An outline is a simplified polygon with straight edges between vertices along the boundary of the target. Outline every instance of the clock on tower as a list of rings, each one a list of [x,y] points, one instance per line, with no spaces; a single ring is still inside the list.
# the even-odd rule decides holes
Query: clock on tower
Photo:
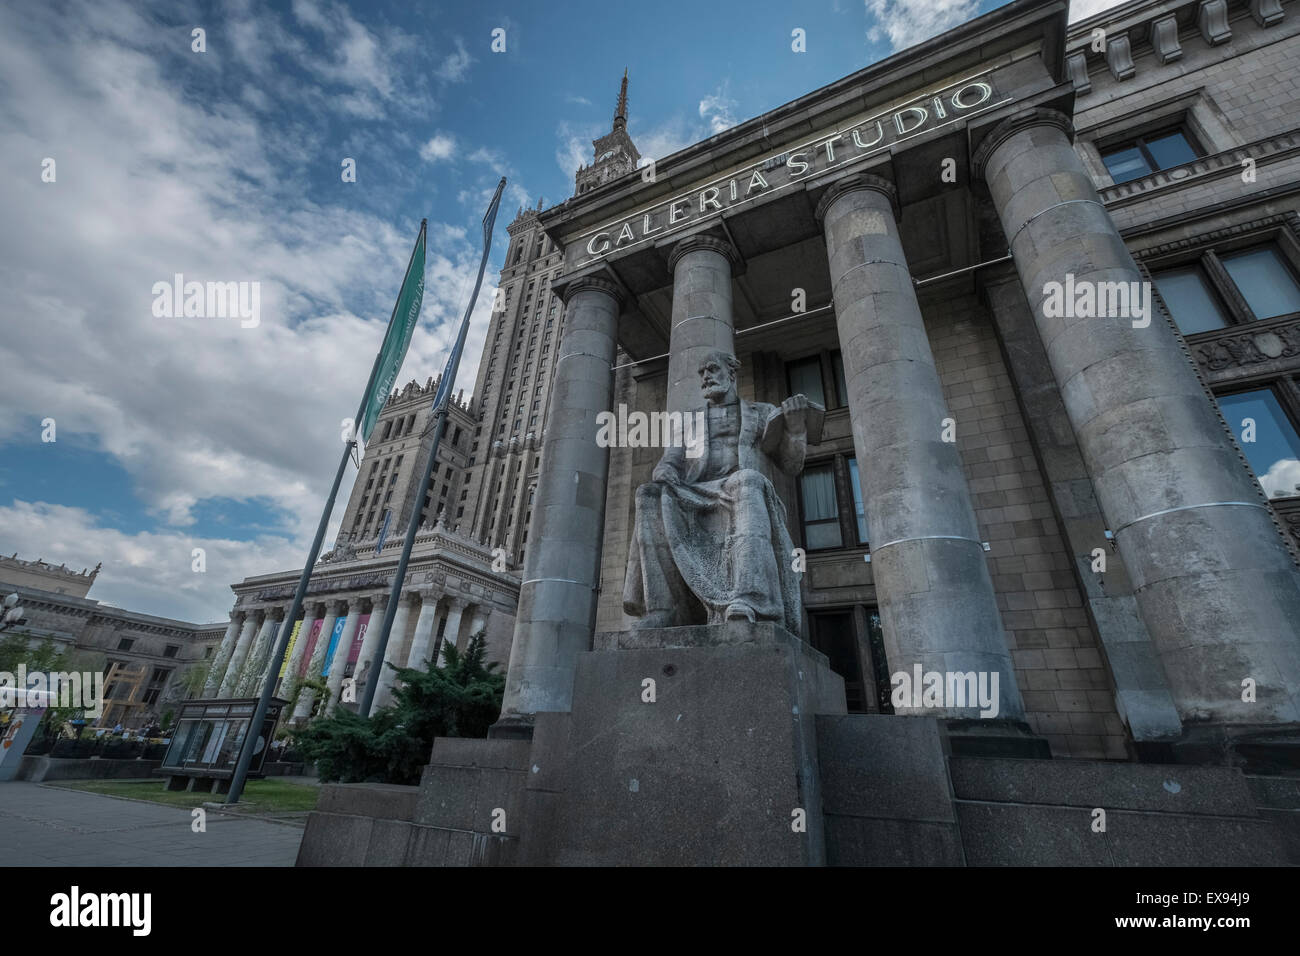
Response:
[[[627,113],[627,73],[625,69],[611,132],[593,141],[595,159],[591,165],[580,167],[576,175],[576,195],[580,195],[622,176],[636,169],[641,156],[626,131]]]

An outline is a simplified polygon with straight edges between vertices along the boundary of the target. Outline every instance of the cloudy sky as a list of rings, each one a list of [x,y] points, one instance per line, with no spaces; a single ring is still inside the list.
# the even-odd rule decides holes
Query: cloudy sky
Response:
[[[430,219],[425,308],[400,380],[426,379],[442,367],[478,261],[479,218],[500,175],[510,182],[461,383],[472,383],[507,224],[520,204],[570,196],[575,166],[590,159],[590,140],[608,129],[622,69],[630,75],[630,131],[644,155],[657,158],[780,104],[996,6],[987,0],[825,0],[801,4],[743,0],[702,13],[695,2],[427,3],[310,1],[210,3],[54,2],[0,5],[0,284],[0,552],[80,567],[104,563],[91,597],[136,610],[203,622],[225,619],[232,581],[301,565],[339,454],[341,421],[354,413],[422,217]],[[180,273],[187,281],[259,283],[260,321],[154,315],[154,287]],[[807,54],[790,52],[791,29],[806,30]],[[340,164],[355,160],[356,182],[343,182]],[[206,571],[192,570],[194,548],[206,551]],[[497,28],[505,30],[506,52],[490,49]],[[204,29],[205,51],[195,51],[194,28]],[[1110,4],[1089,0],[1075,18]]]

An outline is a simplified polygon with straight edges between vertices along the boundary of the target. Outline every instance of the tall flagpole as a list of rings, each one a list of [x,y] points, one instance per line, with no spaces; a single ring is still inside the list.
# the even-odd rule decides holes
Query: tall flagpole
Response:
[[[394,332],[402,297],[399,292],[384,343],[377,353],[350,435],[345,445],[309,554],[304,565],[290,610],[284,617],[263,688],[241,747],[238,761],[225,803],[232,804],[239,802],[254,754],[255,743],[260,737],[263,722],[283,663],[292,629],[302,608],[307,588],[325,536],[348,460],[357,442],[356,435],[362,431],[367,408],[372,400],[371,393],[388,350],[389,338]],[[405,291],[416,256],[426,235],[427,223],[427,219],[421,221],[420,231],[401,287]],[[264,745],[269,748],[271,741],[267,740]]]
[[[437,452],[446,427],[447,410],[470,322],[470,317],[476,302],[489,256],[493,229],[500,199],[507,181],[502,176],[483,220],[483,251],[475,284],[465,311],[458,337],[447,362],[434,403],[432,414],[434,427],[432,442],[425,465],[419,491],[416,497],[379,635],[370,664],[370,674],[357,712],[362,716],[369,716],[381,674],[391,631],[415,538],[421,523],[424,499],[429,490],[433,473],[437,465]]]

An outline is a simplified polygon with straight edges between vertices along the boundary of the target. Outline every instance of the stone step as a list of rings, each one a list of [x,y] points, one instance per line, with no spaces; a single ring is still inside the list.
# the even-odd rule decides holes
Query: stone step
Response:
[[[1073,760],[1038,760],[950,756],[949,770],[956,799],[992,803],[1035,804],[1058,808],[1105,808],[1108,812],[1118,810],[1250,818],[1258,819],[1255,798],[1242,771],[1231,768]]]
[[[958,802],[957,811],[967,866],[1278,866],[1288,864],[1287,852],[1276,827],[1267,820],[1165,812],[1106,810],[1104,832],[1093,829],[1097,818],[1087,808],[999,803]]]

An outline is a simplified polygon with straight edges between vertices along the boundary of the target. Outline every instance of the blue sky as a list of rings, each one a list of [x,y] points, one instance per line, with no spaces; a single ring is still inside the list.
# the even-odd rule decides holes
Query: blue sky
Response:
[[[509,220],[523,203],[553,205],[572,193],[574,167],[591,158],[590,140],[608,130],[622,71],[630,73],[630,132],[644,156],[660,158],[995,7],[971,0],[831,0],[796,5],[760,0],[715,3],[337,3],[136,3],[101,1],[0,6],[0,197],[7,223],[0,235],[0,278],[6,290],[0,337],[0,552],[104,569],[90,596],[140,611],[202,621],[223,619],[231,604],[230,582],[301,563],[339,452],[340,422],[354,411],[422,216],[430,220],[430,250],[424,313],[400,380],[425,379],[441,368],[477,264],[478,220],[500,175],[510,182],[460,381],[472,383]],[[152,287],[178,273],[193,281],[257,281],[262,295],[259,323],[246,329],[237,318],[156,317]],[[345,157],[356,160],[356,183],[340,179]],[[806,53],[790,49],[795,28],[806,31]],[[506,52],[490,50],[495,29],[505,30]],[[206,572],[193,571],[192,551],[206,551]],[[193,51],[193,28],[205,30],[206,51]],[[55,422],[55,442],[40,440],[46,419]],[[40,178],[45,159],[55,160],[53,183]]]

